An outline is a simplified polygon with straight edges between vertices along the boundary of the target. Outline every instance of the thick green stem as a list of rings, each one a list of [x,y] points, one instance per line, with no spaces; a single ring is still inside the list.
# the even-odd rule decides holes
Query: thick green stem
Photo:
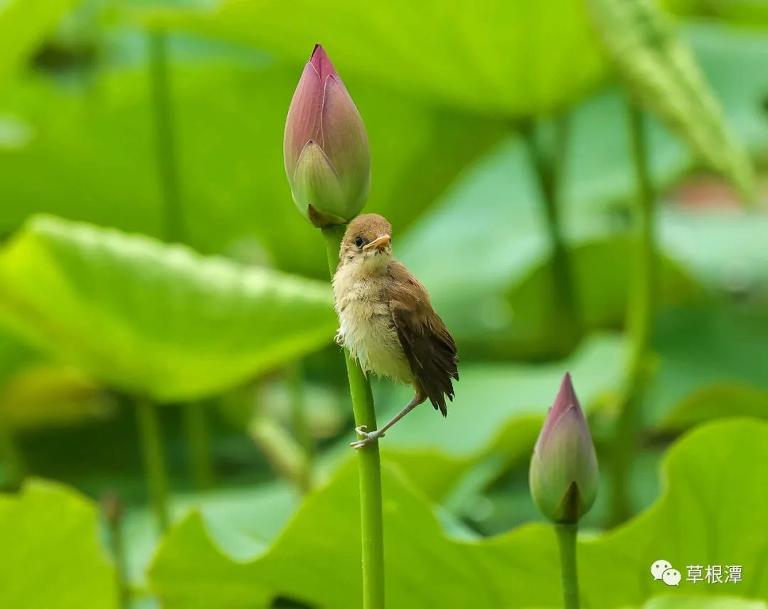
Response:
[[[577,567],[576,544],[578,528],[578,524],[555,524],[558,541],[561,566],[561,578],[564,602],[564,609],[579,609],[580,603]]]
[[[189,451],[190,467],[190,474],[196,486],[199,490],[207,489],[213,486],[214,478],[214,472],[211,458],[210,437],[207,426],[208,422],[206,404],[202,401],[186,403],[182,405],[183,413],[183,423],[186,442]]]
[[[636,235],[633,271],[631,277],[627,323],[631,342],[626,383],[620,404],[614,440],[610,494],[610,524],[618,524],[631,515],[630,481],[641,423],[641,406],[648,373],[650,340],[654,316],[654,299],[656,276],[657,247],[654,228],[654,192],[648,164],[647,139],[643,114],[636,106],[630,103],[628,123],[637,190],[635,201],[634,222]]]
[[[176,150],[177,150],[175,131],[166,34],[162,31],[152,31],[147,34],[148,41],[151,97],[157,168],[161,191],[163,236],[169,242],[182,242],[186,233]],[[190,474],[198,489],[204,489],[212,486],[214,477],[210,453],[210,442],[205,405],[201,403],[182,404],[186,443],[189,451]]]
[[[27,473],[27,466],[23,455],[13,432],[0,423],[0,458],[4,463],[7,473],[6,478],[3,484],[6,489],[11,490],[16,490],[20,488]]]
[[[158,175],[160,183],[163,220],[162,225],[165,238],[170,241],[178,241],[182,239],[185,231],[177,165],[174,127],[168,64],[167,39],[164,31],[153,31],[148,33],[151,103]]]
[[[308,491],[311,486],[314,451],[313,441],[306,410],[304,378],[301,362],[295,361],[286,368],[286,375],[290,392],[290,399],[291,425],[294,436],[304,452],[304,470],[301,474],[300,485],[304,492]]]
[[[136,399],[136,410],[147,480],[148,490],[159,529],[164,532],[169,524],[168,495],[168,480],[158,415],[157,406],[144,396]]]
[[[538,137],[535,124],[525,124],[521,130],[523,135],[530,163],[537,181],[552,255],[552,294],[556,311],[564,319],[568,333],[566,347],[571,347],[581,334],[581,319],[572,262],[563,232],[561,212],[562,203],[561,198],[563,171],[569,136],[569,115],[563,115],[556,120],[554,141],[550,152],[544,151]]]
[[[382,495],[379,448],[377,442],[373,442],[356,450],[359,464],[361,512],[363,590],[363,609],[385,609]],[[377,429],[376,415],[369,381],[355,359],[344,350],[355,422],[357,426],[365,425],[369,431]],[[330,273],[334,275],[338,262],[338,254],[344,227],[331,227],[323,229]]]
[[[109,548],[115,564],[118,588],[118,605],[120,609],[128,609],[130,602],[130,592],[128,582],[127,559],[125,549],[123,529],[123,512],[121,503],[117,495],[111,494],[103,499],[102,506],[107,526],[107,533]]]

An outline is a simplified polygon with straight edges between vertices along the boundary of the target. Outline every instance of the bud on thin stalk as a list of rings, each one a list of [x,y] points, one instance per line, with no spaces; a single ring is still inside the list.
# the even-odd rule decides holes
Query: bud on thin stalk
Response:
[[[294,201],[303,215],[321,230],[325,239],[330,275],[334,275],[338,262],[338,255],[344,230],[340,225],[346,224],[362,210],[368,194],[370,178],[370,160],[367,136],[360,114],[322,47],[317,44],[303,73],[292,100],[286,121],[284,141],[284,162]],[[374,443],[358,452],[360,488],[362,558],[362,609],[385,609],[382,490],[378,443]],[[356,425],[376,429],[376,415],[369,381],[358,361],[345,352],[350,392]]]
[[[317,227],[345,224],[362,210],[368,194],[370,179],[370,159],[367,135],[361,116],[325,51],[320,45],[316,45],[293,96],[286,121],[284,139],[284,162],[294,201],[301,212]]]
[[[572,385],[570,374],[566,374],[563,380],[554,404],[550,410],[535,446],[530,468],[530,488],[534,501],[542,513],[553,522],[564,524],[576,524],[593,505],[597,491],[599,476],[597,460],[590,432]]]
[[[577,539],[578,521],[591,507],[595,500],[599,478],[597,460],[589,429],[572,385],[570,374],[566,373],[553,406],[550,410],[535,446],[530,468],[530,486],[533,499],[543,514],[554,522],[558,540],[561,568],[561,577],[564,609],[580,609],[577,557]]]

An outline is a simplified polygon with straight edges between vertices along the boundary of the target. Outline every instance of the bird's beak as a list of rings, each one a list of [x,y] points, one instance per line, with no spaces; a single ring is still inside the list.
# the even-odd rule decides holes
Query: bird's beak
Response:
[[[391,238],[389,234],[384,234],[364,246],[362,250],[368,250],[375,249],[382,250],[391,243]]]

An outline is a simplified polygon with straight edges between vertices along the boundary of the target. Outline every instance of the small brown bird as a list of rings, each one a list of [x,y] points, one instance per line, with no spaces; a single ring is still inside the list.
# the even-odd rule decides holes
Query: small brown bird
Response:
[[[451,401],[454,396],[452,381],[459,378],[457,367],[458,357],[454,340],[441,319],[433,309],[426,289],[403,265],[392,257],[390,223],[380,215],[364,214],[349,223],[340,248],[338,268],[333,279],[335,306],[340,322],[336,340],[355,357],[364,371],[414,386],[415,395],[405,408],[378,430],[368,432],[364,425],[355,429],[361,439],[351,444],[358,449],[382,437],[387,430],[427,398],[443,415],[447,415],[446,397]]]

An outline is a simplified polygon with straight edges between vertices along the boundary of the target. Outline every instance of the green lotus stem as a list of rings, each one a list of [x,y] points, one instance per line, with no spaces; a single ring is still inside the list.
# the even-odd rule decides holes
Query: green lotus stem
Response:
[[[210,436],[208,429],[208,420],[205,402],[200,401],[187,403],[182,405],[183,413],[183,425],[186,444],[189,450],[190,466],[190,473],[196,487],[200,490],[212,487],[214,482],[214,473],[211,459]]]
[[[561,212],[561,189],[564,162],[569,138],[569,117],[566,113],[555,121],[555,136],[552,148],[554,152],[548,153],[543,150],[538,138],[536,125],[532,123],[524,123],[521,130],[529,160],[538,184],[545,222],[551,249],[552,261],[553,296],[556,310],[566,319],[570,342],[575,342],[581,332],[581,319],[571,257],[563,234]]]
[[[304,454],[304,471],[300,473],[300,484],[302,491],[307,492],[311,486],[314,451],[313,441],[306,410],[305,391],[303,370],[301,362],[297,361],[287,366],[286,373],[290,394],[291,427],[294,435]]]
[[[564,609],[579,609],[580,605],[577,566],[576,545],[578,528],[578,524],[557,524],[555,527],[558,541],[561,567],[561,576],[564,604]]]
[[[642,401],[647,379],[650,355],[649,348],[654,316],[654,298],[656,278],[657,246],[654,228],[654,191],[648,164],[647,138],[643,113],[632,102],[628,102],[628,118],[631,152],[634,167],[637,190],[635,198],[634,220],[636,235],[633,271],[630,275],[633,281],[630,288],[627,324],[631,342],[626,384],[622,394],[614,439],[610,493],[610,522],[617,525],[631,515],[630,481],[638,439]]]
[[[125,548],[123,529],[123,512],[121,503],[117,495],[111,494],[104,498],[102,502],[102,510],[104,514],[107,527],[107,539],[111,555],[114,561],[117,579],[118,607],[122,609],[128,609],[130,602],[130,594],[127,571],[127,558]]]
[[[27,465],[14,433],[2,424],[0,424],[0,456],[5,463],[6,469],[8,473],[5,484],[6,488],[10,490],[16,490],[20,488],[27,473]]]
[[[373,442],[356,451],[358,457],[361,510],[363,598],[363,609],[385,609],[382,495],[379,448],[377,442]],[[344,352],[355,422],[357,426],[365,425],[370,431],[377,427],[373,398],[369,381],[357,362],[345,348]],[[337,226],[323,229],[330,273],[334,275],[338,262],[338,255],[344,228]]]
[[[138,397],[136,401],[136,410],[147,480],[148,489],[159,530],[166,531],[170,521],[168,505],[168,480],[157,409],[157,405],[145,397]]]
[[[176,141],[173,117],[174,113],[170,81],[167,36],[163,30],[148,32],[150,83],[154,134],[158,174],[160,184],[163,219],[162,223],[164,238],[170,242],[182,242],[186,235],[178,165],[176,154]],[[214,476],[210,450],[210,442],[205,405],[201,403],[182,404],[183,427],[187,446],[190,454],[190,474],[198,489],[209,488],[213,484]]]
[[[151,105],[153,116],[153,126],[158,169],[161,191],[163,221],[162,225],[165,238],[172,242],[182,240],[184,233],[184,220],[177,161],[168,61],[167,38],[164,31],[150,31],[148,35]]]

